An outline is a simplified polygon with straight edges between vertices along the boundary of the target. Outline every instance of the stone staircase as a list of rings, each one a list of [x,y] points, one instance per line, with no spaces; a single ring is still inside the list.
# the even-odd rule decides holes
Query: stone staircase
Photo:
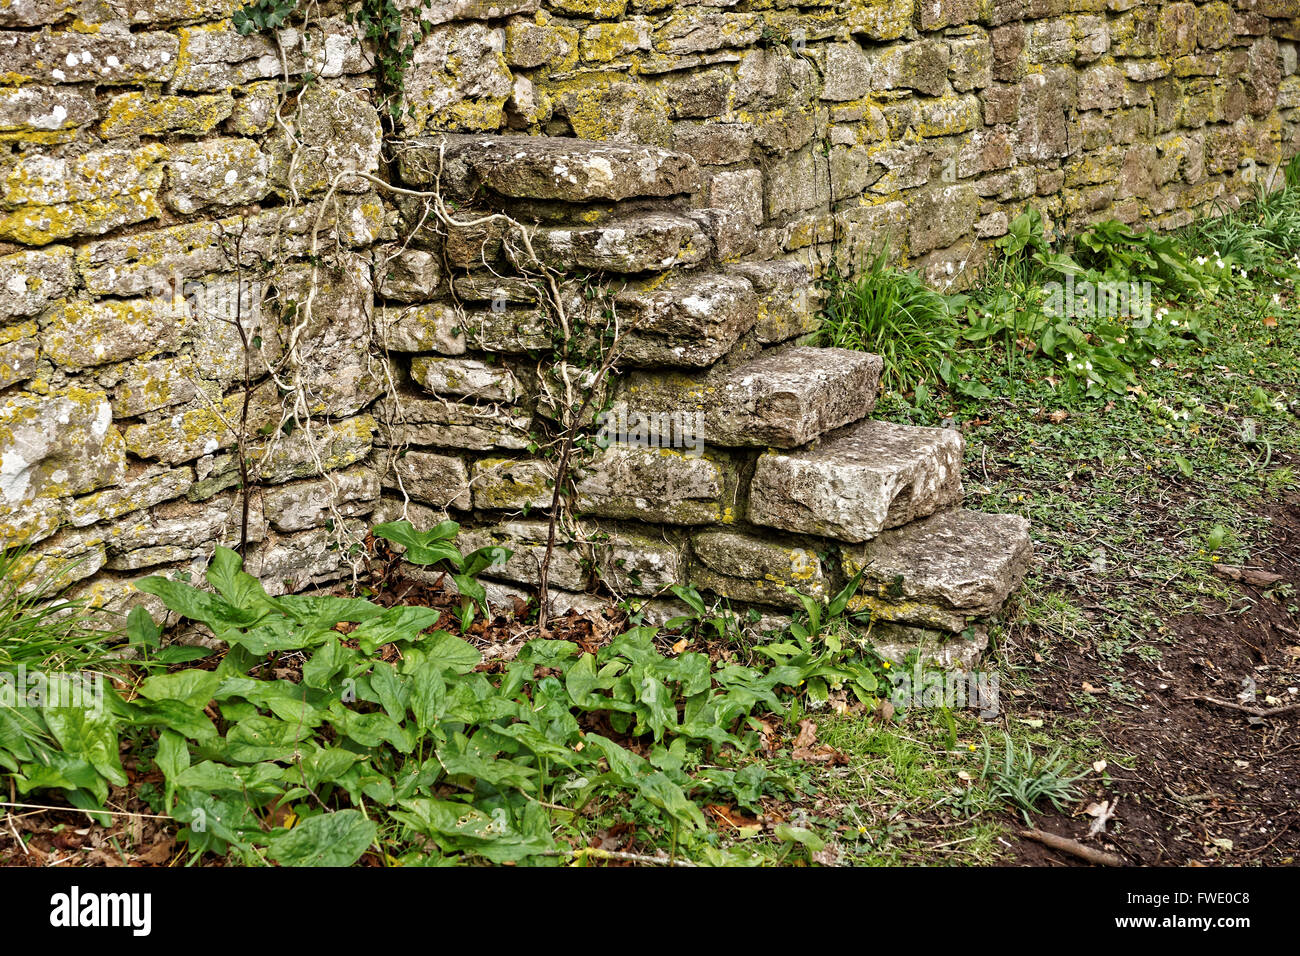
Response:
[[[663,620],[683,610],[665,589],[679,582],[758,610],[764,624],[778,625],[799,604],[789,588],[825,598],[860,571],[864,578],[854,604],[873,613],[872,637],[881,651],[898,658],[914,647],[945,665],[970,664],[987,643],[984,625],[1018,586],[1032,558],[1025,519],[961,509],[963,438],[956,430],[910,427],[871,419],[883,365],[877,355],[797,344],[814,314],[812,273],[799,262],[766,258],[753,222],[736,211],[706,206],[707,175],[687,156],[652,147],[547,137],[446,136],[409,143],[400,158],[401,176],[413,188],[438,184],[470,222],[480,212],[503,211],[526,225],[535,255],[558,271],[598,271],[619,316],[621,357],[605,421],[619,423],[611,445],[585,466],[576,486],[582,545],[556,556],[552,576],[556,609],[596,607],[593,583],[635,602],[649,620]],[[490,592],[502,600],[537,582],[545,538],[551,464],[528,456],[523,442],[503,440],[537,413],[535,344],[546,314],[530,307],[517,272],[524,243],[494,225],[459,228],[427,240],[458,268],[453,287],[470,291],[454,315],[464,335],[452,336],[448,317],[432,306],[386,306],[409,362],[413,408],[435,405],[403,432],[426,503],[460,509],[466,546],[500,543],[516,551]],[[464,462],[460,455],[490,450],[494,457]],[[476,308],[489,297],[507,308]]]

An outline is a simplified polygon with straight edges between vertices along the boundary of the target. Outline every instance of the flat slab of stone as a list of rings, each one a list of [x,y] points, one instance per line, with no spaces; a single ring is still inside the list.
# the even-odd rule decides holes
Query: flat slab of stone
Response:
[[[699,223],[688,217],[659,213],[647,213],[593,225],[540,228],[532,233],[532,244],[537,257],[547,265],[557,268],[582,268],[620,273],[641,273],[697,264],[708,256],[712,245]]]
[[[761,446],[792,448],[805,445],[827,432],[863,418],[875,405],[883,361],[878,355],[836,348],[793,347],[765,351],[752,360],[737,366],[718,368],[702,375],[659,375],[650,373],[632,378],[624,395],[628,416],[639,415],[650,424],[662,420],[664,415],[694,415],[702,418],[706,443],[730,447]]]
[[[1023,579],[1033,557],[1028,521],[1020,516],[955,509],[942,512],[882,534],[863,545],[843,550],[845,574],[863,573],[863,582],[851,603],[859,609],[869,607],[879,619],[962,632],[973,618],[984,618],[996,612]]]
[[[823,536],[854,544],[867,541],[886,529],[898,526],[957,502],[961,495],[960,468],[964,446],[962,435],[954,430],[899,425],[867,419],[832,433],[810,451],[768,451],[758,458],[750,488],[749,519],[756,524]]]
[[[621,362],[635,366],[673,365],[699,367],[711,365],[728,352],[741,336],[753,326],[757,316],[757,302],[751,283],[739,276],[703,273],[695,273],[667,279],[645,288],[630,287],[615,293],[614,300],[625,332],[620,348]]]
[[[585,202],[603,200],[619,201],[639,197],[662,197],[698,191],[701,185],[700,169],[692,157],[651,146],[606,143],[567,137],[450,135],[416,141],[402,151],[402,173],[409,183],[431,184],[438,170],[440,143],[443,150],[443,168],[455,179],[462,170],[499,195],[512,198]]]

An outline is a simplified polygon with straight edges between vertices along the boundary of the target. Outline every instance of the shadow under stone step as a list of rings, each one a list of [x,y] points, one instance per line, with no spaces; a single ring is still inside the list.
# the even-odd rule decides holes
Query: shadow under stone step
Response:
[[[832,433],[812,449],[797,451],[767,451],[758,458],[750,488],[749,519],[755,524],[822,536],[850,543],[862,543],[886,529],[902,525],[960,501],[962,491],[960,471],[965,439],[955,430],[906,426],[867,419]]]
[[[843,565],[846,575],[863,574],[863,582],[850,603],[857,611],[868,607],[878,619],[956,632],[964,630],[972,619],[984,618],[996,612],[1020,583],[1032,561],[1032,546],[1028,521],[1020,516],[953,509],[889,530],[863,545],[843,549]]]
[[[407,183],[430,185],[441,175],[442,182],[458,192],[469,194],[479,182],[502,197],[573,202],[618,201],[640,197],[660,197],[697,192],[701,185],[700,169],[691,156],[651,146],[604,143],[567,137],[463,135],[450,135],[422,138],[405,145],[399,154],[400,172]]]
[[[793,448],[805,445],[831,430],[862,418],[874,408],[883,362],[879,356],[852,350],[798,346],[765,351],[744,364],[716,368],[701,374],[643,373],[629,380],[622,402],[629,428],[640,427],[655,437],[666,426],[680,428],[702,419],[705,443],[729,447],[762,446]]]

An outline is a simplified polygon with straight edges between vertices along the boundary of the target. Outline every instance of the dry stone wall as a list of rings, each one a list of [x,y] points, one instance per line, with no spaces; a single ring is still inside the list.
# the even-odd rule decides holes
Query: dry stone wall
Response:
[[[409,8],[431,24],[405,72],[405,108],[395,122],[383,118],[381,72],[344,6],[312,5],[281,31],[243,36],[232,26],[233,0],[0,0],[0,544],[30,543],[33,562],[77,580],[77,593],[116,611],[144,598],[129,587],[141,574],[197,572],[216,542],[248,541],[248,565],[274,589],[299,589],[345,576],[367,523],[404,513],[420,524],[451,514],[466,527],[465,544],[507,543],[516,556],[494,574],[498,599],[537,582],[555,464],[535,450],[546,420],[557,316],[520,237],[569,290],[594,282],[620,324],[618,372],[597,403],[632,441],[583,458],[552,574],[557,606],[587,606],[592,588],[647,600],[650,616],[675,613],[664,587],[686,581],[777,617],[792,605],[787,587],[824,595],[864,568],[863,604],[881,618],[880,641],[969,657],[975,622],[996,611],[1025,570],[1030,545],[1023,521],[960,510],[961,435],[869,420],[881,369],[877,357],[798,345],[816,316],[815,280],[833,266],[847,273],[881,245],[940,284],[966,282],[1014,215],[1030,203],[1069,227],[1107,216],[1165,229],[1249,193],[1296,149],[1300,0],[1152,3],[1135,0],[834,0],[673,3],[656,0],[435,0]]]

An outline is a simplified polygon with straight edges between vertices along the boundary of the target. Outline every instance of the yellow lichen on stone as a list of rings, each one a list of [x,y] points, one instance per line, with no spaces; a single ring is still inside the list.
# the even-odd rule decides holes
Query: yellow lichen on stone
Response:
[[[235,98],[228,93],[190,97],[158,95],[137,91],[132,91],[115,96],[109,103],[100,127],[101,134],[108,138],[127,136],[156,136],[171,132],[189,135],[202,135],[210,132],[232,112]]]

